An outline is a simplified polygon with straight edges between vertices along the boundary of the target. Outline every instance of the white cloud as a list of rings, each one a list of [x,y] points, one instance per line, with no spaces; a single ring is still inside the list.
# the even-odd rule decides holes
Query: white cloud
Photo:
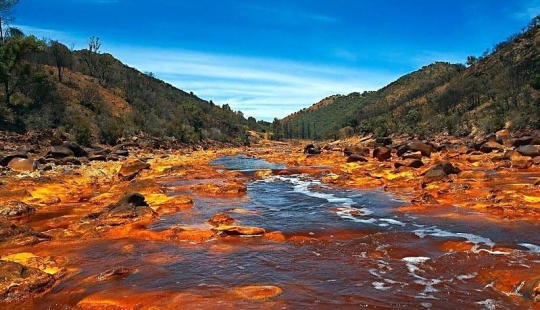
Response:
[[[152,72],[158,77],[185,91],[192,91],[200,97],[220,105],[227,103],[235,110],[243,111],[246,116],[269,120],[275,117],[281,118],[310,105],[327,96],[339,93],[346,94],[355,91],[376,90],[398,77],[380,72],[297,62],[275,59],[180,50],[172,50],[119,47],[113,49],[112,54],[128,64],[142,71]]]
[[[27,35],[31,34],[35,35],[39,39],[47,39],[57,40],[69,47],[72,45],[76,49],[81,49],[87,47],[89,37],[84,34],[79,34],[68,32],[61,31],[54,29],[39,27],[28,26],[26,25],[15,24],[11,26],[13,26],[20,29]]]
[[[240,6],[245,10],[245,16],[259,20],[262,18],[274,23],[289,24],[301,24],[307,22],[319,22],[327,24],[330,23],[335,23],[339,21],[338,19],[331,16],[313,12],[303,9],[290,7],[276,6],[273,7],[248,4]]]

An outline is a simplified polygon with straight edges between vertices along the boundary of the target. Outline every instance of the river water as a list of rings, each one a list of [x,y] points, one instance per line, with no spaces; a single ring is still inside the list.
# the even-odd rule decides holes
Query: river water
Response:
[[[145,241],[124,239],[92,242],[63,249],[63,256],[72,257],[81,270],[77,275],[65,280],[50,294],[38,301],[33,307],[46,309],[58,303],[73,304],[89,294],[107,290],[116,294],[157,292],[180,293],[200,296],[200,303],[185,308],[288,309],[352,309],[367,308],[390,309],[517,309],[539,307],[530,300],[531,282],[513,280],[512,276],[540,276],[540,224],[535,222],[503,220],[488,215],[454,207],[436,207],[420,212],[401,207],[409,204],[381,190],[357,190],[337,188],[324,184],[313,175],[274,175],[249,181],[247,195],[241,198],[222,198],[194,196],[194,208],[163,217],[150,228],[157,231],[176,225],[197,226],[219,212],[227,212],[242,225],[266,228],[267,232],[279,231],[287,238],[283,243],[259,237],[232,237],[202,243]],[[258,169],[284,170],[284,166],[267,163],[262,160],[240,155],[218,159],[213,164],[222,169],[238,170],[250,177]],[[246,285],[268,285],[280,287],[284,293],[266,300],[244,300],[226,298],[232,288]],[[137,269],[137,272],[112,282],[84,282],[86,278],[108,268],[119,266]],[[184,180],[168,181],[163,185],[170,188],[169,195],[186,194],[174,191]]]

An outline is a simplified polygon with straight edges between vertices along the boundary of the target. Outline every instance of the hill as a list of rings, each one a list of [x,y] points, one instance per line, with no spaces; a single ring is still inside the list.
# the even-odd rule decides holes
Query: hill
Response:
[[[156,78],[150,73],[143,73],[122,63],[111,55],[99,52],[100,44],[98,38],[91,38],[88,49],[72,51],[60,42],[55,41],[43,42],[32,36],[27,36],[12,28],[12,33],[0,47],[0,72],[1,88],[0,103],[0,130],[20,131],[52,129],[83,144],[89,144],[94,142],[115,143],[117,139],[128,138],[138,135],[174,140],[186,143],[195,143],[205,140],[211,140],[238,144],[244,142],[250,130],[264,130],[269,123],[258,122],[253,118],[246,119],[241,112],[233,111],[228,105],[218,106],[212,102],[198,98],[195,94],[185,92]]]
[[[514,35],[504,42],[495,45],[492,51],[487,51],[480,57],[468,56],[468,66],[438,62],[424,67],[401,78],[378,91],[331,96],[310,107],[284,118],[274,129],[274,135],[286,138],[298,138],[321,139],[342,137],[357,133],[372,132],[381,136],[393,133],[405,133],[417,135],[430,135],[440,133],[447,133],[457,135],[492,132],[504,128],[515,130],[540,127],[540,25],[538,16],[531,24],[526,32]]]

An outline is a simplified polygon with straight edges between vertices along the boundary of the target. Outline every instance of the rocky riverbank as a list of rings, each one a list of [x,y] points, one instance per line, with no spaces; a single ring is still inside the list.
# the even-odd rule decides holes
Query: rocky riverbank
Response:
[[[404,212],[421,213],[435,209],[460,207],[495,216],[502,222],[508,219],[537,220],[540,215],[540,135],[536,133],[513,135],[505,130],[481,138],[471,139],[444,137],[422,141],[408,137],[377,138],[369,136],[317,145],[263,141],[248,148],[234,148],[208,144],[196,147],[167,145],[151,139],[138,139],[112,147],[83,147],[73,142],[37,133],[20,136],[2,132],[0,159],[0,303],[14,306],[31,304],[32,300],[51,293],[66,279],[80,272],[76,263],[68,260],[57,250],[61,244],[81,244],[95,240],[115,240],[125,238],[154,241],[199,243],[217,239],[233,239],[239,236],[256,236],[272,242],[298,242],[309,238],[302,236],[286,236],[280,232],[243,224],[234,219],[234,214],[248,211],[235,209],[232,215],[217,212],[196,225],[171,227],[163,230],[147,229],[163,216],[191,208],[196,196],[242,198],[246,193],[246,183],[251,179],[275,175],[304,173],[318,176],[325,183],[345,188],[382,188],[409,202],[400,209]],[[492,270],[480,276],[502,291],[522,283],[524,299],[535,300],[540,297],[540,267],[532,266],[528,274],[513,274],[508,270]],[[209,164],[218,157],[239,153],[285,164],[289,169],[260,170],[251,176],[234,171],[225,171]],[[139,307],[140,299],[126,300],[96,293],[76,302],[77,309],[128,309],[164,305],[165,297]],[[283,293],[278,286],[234,286],[230,299],[268,300]],[[137,268],[121,266],[95,274],[85,281],[109,281],[137,273]],[[449,242],[447,251],[468,251],[473,245]],[[172,187],[183,194],[171,196]],[[170,180],[182,180],[186,182],[171,185]],[[175,308],[179,305],[173,302],[163,307]],[[46,245],[36,249],[36,245],[50,244],[51,252]],[[496,250],[512,251],[502,247]]]

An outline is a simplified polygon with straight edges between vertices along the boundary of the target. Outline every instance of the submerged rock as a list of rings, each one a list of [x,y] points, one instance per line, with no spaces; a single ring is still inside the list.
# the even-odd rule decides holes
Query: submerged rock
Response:
[[[45,234],[34,231],[33,229],[27,226],[18,226],[9,222],[5,220],[0,220],[0,244],[5,247],[19,246],[34,245],[41,242],[48,241],[52,238]]]
[[[218,227],[222,225],[231,225],[236,221],[232,217],[224,213],[217,213],[219,214],[215,214],[210,220],[207,221],[213,226]]]
[[[56,280],[54,276],[35,268],[26,266],[16,262],[0,260],[0,303],[7,303],[24,301],[44,292],[51,288],[54,284]]]
[[[266,233],[265,229],[257,227],[235,226],[231,226],[223,225],[216,228],[214,229],[221,233],[227,235],[235,235],[256,236],[263,235]]]
[[[424,193],[417,196],[410,201],[414,204],[439,204],[439,203],[433,195],[427,192],[424,192]]]
[[[243,286],[235,288],[234,291],[240,297],[252,300],[262,300],[274,297],[280,295],[284,291],[280,287],[267,285],[263,286],[253,285]]]
[[[116,279],[123,279],[132,274],[136,273],[138,271],[135,269],[123,267],[118,267],[116,268],[109,269],[101,273],[94,278],[98,281],[104,281]]]

